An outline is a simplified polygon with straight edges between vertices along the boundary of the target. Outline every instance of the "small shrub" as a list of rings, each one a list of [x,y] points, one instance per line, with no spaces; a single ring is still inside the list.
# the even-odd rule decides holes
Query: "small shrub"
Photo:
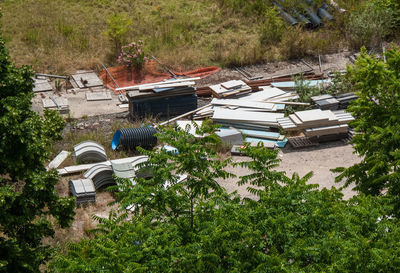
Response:
[[[261,27],[260,34],[260,41],[262,45],[268,46],[278,44],[282,39],[284,33],[286,29],[285,25],[282,19],[279,14],[279,11],[274,7],[272,8],[268,8],[265,14],[265,20],[263,26]]]
[[[112,43],[113,43],[115,52],[119,52],[121,48],[121,45],[125,43],[127,38],[127,35],[129,31],[129,28],[132,24],[133,20],[130,18],[125,14],[114,14],[108,19],[107,20],[107,29],[105,33],[109,38]]]
[[[388,0],[371,0],[366,3],[366,5],[358,10],[351,13],[348,19],[347,35],[350,41],[350,45],[358,49],[363,46],[368,46],[373,47],[379,45],[384,38],[394,33],[394,28],[398,17],[397,4]]]

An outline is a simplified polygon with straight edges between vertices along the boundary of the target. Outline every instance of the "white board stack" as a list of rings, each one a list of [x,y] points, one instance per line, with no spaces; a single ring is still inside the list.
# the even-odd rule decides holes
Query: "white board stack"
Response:
[[[312,109],[314,110],[299,111],[286,117],[278,119],[279,126],[283,129],[287,131],[303,131],[306,136],[311,137],[319,137],[328,135],[339,134],[347,134],[349,129],[347,123],[355,119],[351,115],[342,110],[336,111],[316,109]]]

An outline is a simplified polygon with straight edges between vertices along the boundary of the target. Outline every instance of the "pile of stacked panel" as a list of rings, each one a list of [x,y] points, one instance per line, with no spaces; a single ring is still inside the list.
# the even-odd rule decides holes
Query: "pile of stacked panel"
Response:
[[[299,111],[286,117],[278,119],[278,122],[281,128],[287,131],[302,131],[306,137],[317,138],[321,142],[334,140],[344,138],[348,136],[349,127],[347,124],[354,119],[351,114],[341,110],[333,111],[329,110],[313,109],[314,110]]]
[[[76,180],[70,180],[69,183],[69,187],[70,195],[75,197],[76,199],[76,203],[77,205],[89,203],[95,203],[96,201],[96,195],[95,188],[91,179],[78,179]]]

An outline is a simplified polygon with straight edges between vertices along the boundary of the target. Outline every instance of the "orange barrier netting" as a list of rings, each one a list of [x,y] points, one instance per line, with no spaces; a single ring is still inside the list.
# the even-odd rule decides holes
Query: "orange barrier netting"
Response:
[[[154,61],[149,61],[145,63],[145,67],[142,72],[129,71],[127,67],[123,65],[107,68],[107,69],[117,83],[119,87],[125,87],[144,84],[149,83],[159,82],[168,79],[172,79],[172,76],[168,73],[162,73],[157,71],[158,64]],[[174,72],[174,74],[178,76],[197,77],[203,78],[213,74],[219,71],[221,69],[218,67],[205,67],[193,70],[181,72]],[[113,90],[117,95],[120,92],[115,90],[117,88],[112,80],[108,75],[104,69],[100,72],[100,76],[104,83],[108,88]]]

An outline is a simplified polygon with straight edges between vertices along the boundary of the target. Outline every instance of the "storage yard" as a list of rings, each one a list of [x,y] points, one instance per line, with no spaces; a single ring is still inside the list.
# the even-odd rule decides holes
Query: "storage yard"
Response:
[[[336,57],[337,62],[323,64],[324,71],[318,72],[318,66],[304,65],[305,61],[289,64],[275,64],[275,69],[257,68],[223,69],[204,75],[193,75],[137,84],[121,86],[118,82],[118,75],[114,78],[110,72],[79,71],[66,79],[54,80],[53,75],[37,75],[34,101],[34,109],[40,112],[47,108],[54,109],[74,121],[67,126],[66,133],[85,137],[86,133],[94,132],[106,135],[102,145],[89,138],[71,148],[71,143],[65,143],[55,150],[59,154],[48,166],[57,168],[62,178],[56,190],[63,196],[72,195],[76,197],[78,215],[73,226],[67,233],[76,232],[83,235],[88,226],[95,225],[88,215],[107,216],[112,207],[106,206],[114,197],[103,188],[115,184],[113,176],[131,179],[136,176],[152,175],[136,167],[148,159],[132,151],[137,146],[154,147],[158,141],[153,136],[159,125],[174,124],[185,130],[193,119],[199,126],[206,117],[223,126],[216,133],[231,152],[234,161],[248,160],[240,154],[239,147],[246,142],[254,144],[262,142],[265,148],[280,149],[279,157],[282,161],[278,169],[290,175],[295,172],[302,176],[311,170],[315,173],[308,183],[318,183],[320,188],[341,187],[340,183],[334,183],[335,176],[330,170],[336,167],[351,166],[360,160],[349,143],[352,133],[348,123],[354,119],[345,109],[350,101],[356,99],[355,94],[321,95],[312,97],[310,103],[300,101],[295,89],[294,76],[302,74],[308,86],[330,85],[331,79],[327,77],[328,72],[339,71],[346,65],[347,56],[343,54]],[[244,187],[236,184],[238,177],[219,181],[230,192],[236,191],[243,196],[252,197]],[[227,167],[237,177],[247,174],[247,170],[239,167]],[[116,117],[125,123],[123,127],[111,132]],[[343,192],[346,199],[355,193],[347,187]],[[295,111],[289,113],[284,110],[289,106]],[[145,121],[149,127],[140,126],[140,121]],[[296,111],[296,107],[309,107],[304,110]],[[228,156],[230,152],[223,150],[221,155]],[[57,233],[56,238],[68,235]],[[126,81],[126,75],[122,75],[122,80]],[[61,81],[64,85],[57,90]],[[333,56],[325,56],[328,61]],[[189,131],[195,135],[194,128]],[[118,151],[129,151],[125,154]]]

